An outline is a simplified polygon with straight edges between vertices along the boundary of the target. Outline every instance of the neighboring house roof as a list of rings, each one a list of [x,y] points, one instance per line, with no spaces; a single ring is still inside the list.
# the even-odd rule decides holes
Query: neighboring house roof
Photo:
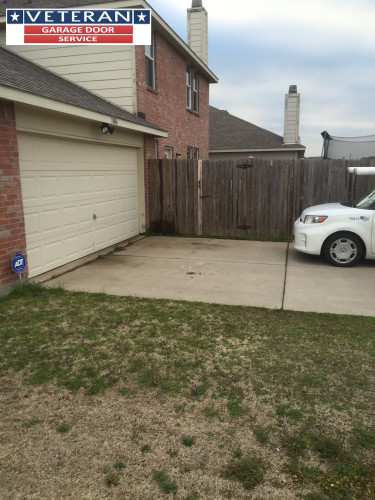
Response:
[[[5,48],[0,46],[0,85],[8,87],[54,100],[67,104],[99,113],[108,116],[126,121],[140,126],[152,128],[156,131],[161,129],[142,119],[137,116],[132,114],[101,97],[72,82]]]
[[[219,151],[226,152],[245,151],[249,152],[259,150],[265,151],[270,150],[305,150],[305,146],[298,144],[283,144],[283,137],[230,114],[228,111],[218,109],[210,105],[210,116],[209,147],[209,152]]]
[[[178,50],[183,53],[189,63],[195,65],[210,83],[217,83],[218,79],[216,76],[194,52],[152,8],[145,0],[126,0],[126,4],[120,0],[113,0],[108,2],[101,0],[8,0],[0,0],[0,22],[6,22],[6,9],[32,9],[55,8],[57,9],[83,7],[87,8],[91,6],[97,9],[135,8],[136,7],[150,8],[152,11],[152,25],[154,30],[160,31],[167,40]]]

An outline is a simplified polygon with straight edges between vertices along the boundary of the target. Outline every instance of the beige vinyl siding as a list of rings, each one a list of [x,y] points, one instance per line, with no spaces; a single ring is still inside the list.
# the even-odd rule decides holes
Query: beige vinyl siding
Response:
[[[135,113],[137,108],[135,81],[135,55],[134,46],[82,46],[11,46],[10,49],[31,60],[78,84],[126,109],[131,113]],[[1,29],[0,34],[0,43],[5,45],[5,30]]]

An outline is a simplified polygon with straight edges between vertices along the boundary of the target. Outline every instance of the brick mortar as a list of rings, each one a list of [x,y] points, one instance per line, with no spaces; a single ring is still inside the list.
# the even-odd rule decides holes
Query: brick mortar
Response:
[[[19,284],[19,276],[12,270],[11,261],[15,253],[20,252],[26,255],[26,239],[20,175],[18,144],[14,108],[13,103],[0,100],[0,202],[0,219],[1,223],[0,240],[0,296],[5,290],[9,291],[13,285]],[[27,278],[27,268],[22,276]]]

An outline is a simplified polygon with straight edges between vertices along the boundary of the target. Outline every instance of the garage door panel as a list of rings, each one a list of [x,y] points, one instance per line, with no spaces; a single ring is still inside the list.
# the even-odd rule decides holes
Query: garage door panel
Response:
[[[63,250],[63,246],[61,240],[56,240],[44,245],[43,248],[44,252],[45,262],[48,266],[53,265],[54,267],[59,265],[59,261],[60,262],[64,252]]]
[[[80,222],[79,214],[79,210],[78,207],[72,206],[74,207],[70,207],[64,208],[62,210],[62,226],[67,229],[71,231],[72,230],[78,230]]]
[[[25,224],[28,229],[28,236],[31,237],[31,236],[40,234],[40,222],[39,213],[27,213],[29,214],[25,214]]]
[[[60,178],[61,180],[61,193],[64,197],[65,198],[73,196],[77,196],[77,176],[72,176],[74,175],[67,176],[63,174],[62,173]]]
[[[28,202],[29,201],[38,199],[39,194],[38,189],[38,183],[36,178],[34,177],[27,176],[23,175],[21,179],[22,187],[23,198],[23,202],[24,204]]]
[[[74,236],[69,238],[69,237],[65,239],[64,243],[65,247],[66,257],[70,259],[72,261],[77,259],[80,258],[80,254],[78,250],[77,249],[79,246],[79,236]]]
[[[40,247],[28,247],[27,251],[28,263],[29,270],[33,269],[34,275],[41,274],[43,271],[45,263],[44,262],[44,256],[43,249]]]
[[[21,177],[25,216],[26,235],[30,275],[32,277],[133,236],[139,233],[137,150],[133,148],[83,142],[19,133]]]
[[[52,210],[45,210],[40,212],[41,232],[45,234],[53,232],[58,233],[61,227],[60,212],[57,208]]]

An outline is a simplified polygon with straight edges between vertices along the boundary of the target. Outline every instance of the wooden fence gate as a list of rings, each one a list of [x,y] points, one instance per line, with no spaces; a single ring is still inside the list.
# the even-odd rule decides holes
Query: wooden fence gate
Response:
[[[307,206],[336,201],[344,201],[348,199],[349,178],[347,171],[348,162],[333,160],[264,161],[258,160],[251,165],[246,162],[232,161],[150,160],[148,164],[149,204],[150,229],[163,234],[197,234],[230,237],[252,237],[278,239],[291,239],[294,221]],[[358,177],[356,193],[360,195],[372,186],[374,179],[369,177]],[[358,161],[349,163],[352,166],[368,165],[369,162]]]

